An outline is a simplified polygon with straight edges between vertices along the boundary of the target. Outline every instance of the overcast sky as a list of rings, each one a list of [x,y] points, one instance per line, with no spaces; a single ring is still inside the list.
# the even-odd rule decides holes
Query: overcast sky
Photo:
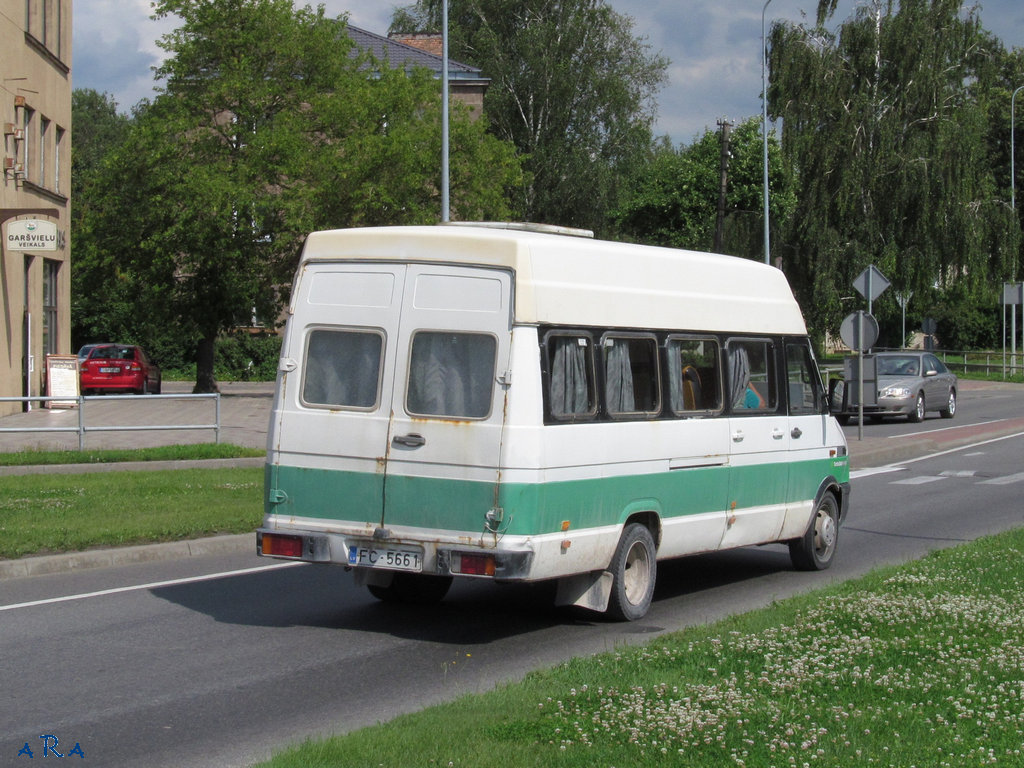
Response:
[[[723,117],[736,121],[760,114],[761,72],[760,48],[763,0],[611,0],[612,7],[635,20],[635,34],[646,38],[653,52],[660,52],[670,60],[667,82],[659,94],[656,133],[669,135],[674,143],[689,143]],[[90,88],[111,94],[123,112],[154,91],[151,67],[159,63],[162,52],[154,42],[174,24],[152,21],[150,0],[79,0],[74,4],[72,82],[74,88]],[[1020,0],[987,0],[981,3],[983,26],[995,32],[1007,47],[1024,47],[1024,2]],[[322,0],[329,16],[348,14],[350,24],[385,35],[393,6],[407,4],[373,0]],[[769,25],[774,18],[800,22],[804,13],[813,18],[816,0],[771,0],[766,12]],[[858,4],[857,0],[840,0],[837,19],[849,17]]]

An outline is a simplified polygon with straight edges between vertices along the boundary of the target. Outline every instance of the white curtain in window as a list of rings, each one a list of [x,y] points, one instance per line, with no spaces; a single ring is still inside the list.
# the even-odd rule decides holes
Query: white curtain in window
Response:
[[[730,386],[730,391],[732,407],[737,408],[745,407],[744,404],[747,388],[750,382],[750,368],[749,357],[746,349],[738,345],[729,348]]]
[[[606,346],[606,386],[607,406],[610,412],[617,413],[623,413],[636,412],[632,371],[630,364],[629,349],[628,341],[612,339],[610,346]]]
[[[554,349],[551,365],[550,391],[549,389],[551,414],[561,415],[586,413],[590,411],[590,401],[587,377],[587,346],[576,337],[556,337],[551,339]]]

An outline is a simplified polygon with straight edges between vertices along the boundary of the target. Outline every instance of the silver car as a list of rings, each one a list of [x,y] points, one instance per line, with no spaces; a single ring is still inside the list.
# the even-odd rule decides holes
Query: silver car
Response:
[[[874,420],[890,416],[906,416],[910,422],[921,422],[928,411],[937,411],[943,419],[955,416],[958,385],[957,377],[933,354],[928,352],[908,351],[879,353],[875,355],[877,383],[877,404],[864,404],[864,414]],[[832,410],[841,424],[845,424],[858,413],[857,405],[847,398],[845,381],[832,391]]]

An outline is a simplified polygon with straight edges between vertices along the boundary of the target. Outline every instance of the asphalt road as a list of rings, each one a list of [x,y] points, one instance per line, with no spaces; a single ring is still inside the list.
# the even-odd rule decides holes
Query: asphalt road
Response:
[[[552,607],[546,588],[458,583],[443,604],[429,609],[377,603],[341,569],[259,560],[249,550],[0,580],[0,691],[0,765],[13,762],[26,742],[38,751],[44,734],[57,736],[62,751],[79,744],[91,764],[109,766],[246,766],[292,741],[369,724],[469,691],[479,691],[573,656],[590,654],[738,612],[986,534],[1022,524],[1024,428],[1015,428],[1015,414],[1024,413],[1024,390],[983,389],[973,397],[965,390],[956,421],[931,419],[917,426],[882,425],[869,439],[876,456],[937,450],[938,456],[870,469],[866,441],[851,440],[851,455],[861,457],[850,514],[833,569],[817,575],[792,571],[785,548],[774,546],[690,558],[661,565],[655,601],[646,619],[629,624],[609,623],[588,614]],[[969,438],[978,444],[956,447]]]

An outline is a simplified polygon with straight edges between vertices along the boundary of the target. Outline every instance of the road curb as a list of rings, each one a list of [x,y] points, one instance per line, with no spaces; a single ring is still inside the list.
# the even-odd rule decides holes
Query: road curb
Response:
[[[0,579],[29,577],[49,574],[66,573],[87,569],[180,559],[191,557],[255,552],[255,533],[245,533],[163,543],[91,550],[63,554],[27,557],[14,560],[0,560]]]
[[[177,460],[134,462],[115,462],[84,464],[38,465],[8,466],[0,467],[0,476],[14,476],[44,474],[80,474],[125,471],[156,471],[190,469],[188,468],[214,469],[260,467],[266,465],[266,456],[253,457],[194,460]]]

